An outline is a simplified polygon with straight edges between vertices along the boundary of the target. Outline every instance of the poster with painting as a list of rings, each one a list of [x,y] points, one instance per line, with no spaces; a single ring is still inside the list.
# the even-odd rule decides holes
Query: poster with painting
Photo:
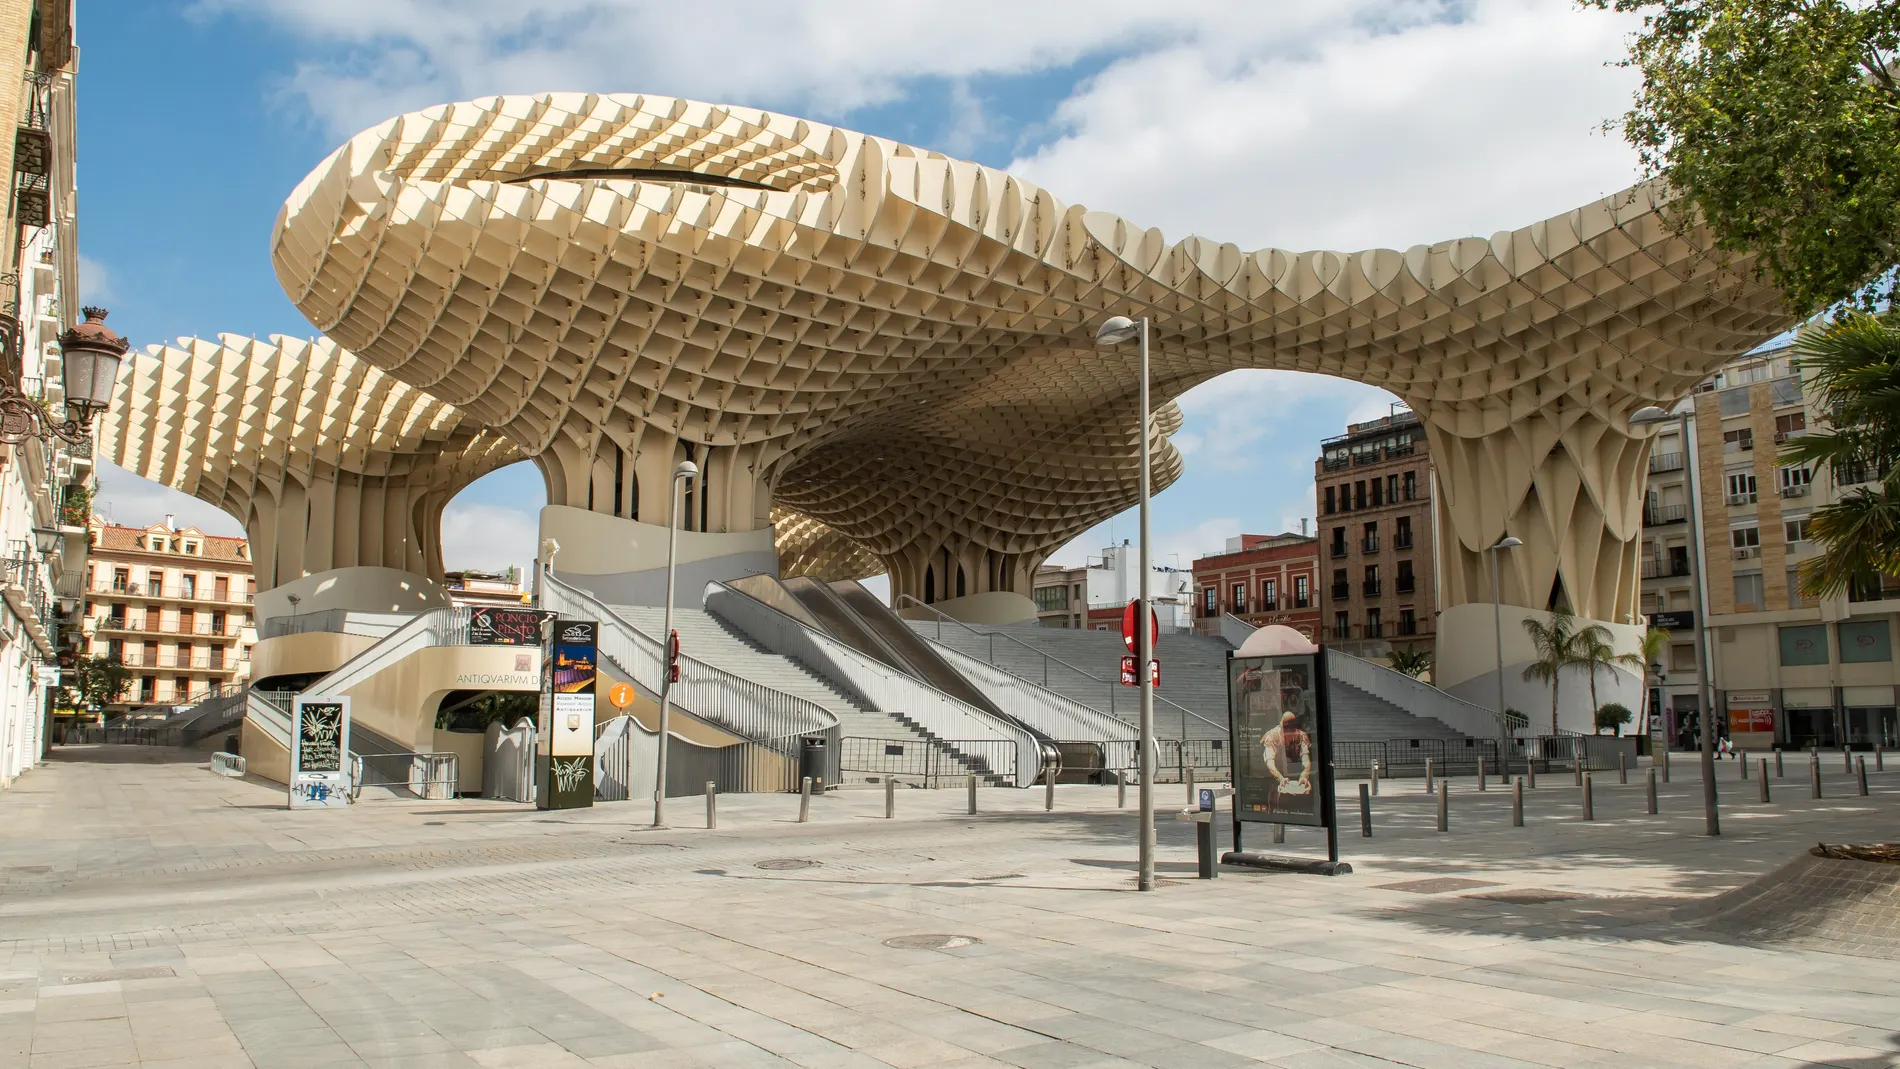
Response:
[[[1235,814],[1237,820],[1321,826],[1327,824],[1325,738],[1322,722],[1323,704],[1318,654],[1297,654],[1271,657],[1233,658],[1229,661],[1230,711],[1233,735]]]

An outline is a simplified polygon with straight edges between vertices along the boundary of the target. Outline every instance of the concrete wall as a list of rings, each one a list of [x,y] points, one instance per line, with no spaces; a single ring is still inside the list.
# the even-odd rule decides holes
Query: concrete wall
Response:
[[[480,794],[483,786],[483,771],[486,749],[486,736],[484,732],[454,731],[438,729],[434,733],[433,751],[440,753],[455,753],[458,758],[458,774],[457,791],[466,794]]]
[[[1446,609],[1440,617],[1434,674],[1440,688],[1477,705],[1493,709],[1497,703],[1497,649],[1491,604],[1465,604]],[[1505,703],[1528,717],[1532,734],[1550,733],[1551,689],[1547,684],[1522,679],[1525,666],[1536,659],[1536,652],[1522,622],[1533,618],[1548,622],[1552,614],[1505,604],[1499,612],[1502,623]],[[1565,730],[1589,734],[1595,730],[1587,676],[1581,669],[1567,670],[1558,690],[1558,725]],[[1641,715],[1642,679],[1632,670],[1622,666],[1599,672],[1596,685],[1598,704],[1620,703]],[[1597,624],[1609,630],[1618,654],[1637,650],[1643,628],[1579,619],[1579,625]],[[1641,729],[1634,721],[1625,730]]]
[[[327,632],[312,632],[261,639],[252,649],[252,679],[261,680],[279,676],[324,673],[334,670],[378,641],[375,637]]]
[[[668,528],[566,506],[548,505],[540,513],[540,544],[552,539],[560,546],[553,559],[557,576],[610,604],[658,605],[664,602]],[[675,605],[698,609],[706,583],[757,574],[778,575],[778,561],[771,527],[760,530],[724,534],[680,531],[677,536]],[[544,552],[538,563],[547,564]]]
[[[381,612],[417,612],[450,605],[448,595],[435,582],[417,573],[385,567],[349,567],[307,575],[257,593],[255,598],[256,616],[259,622],[293,614],[290,595],[299,597],[295,612],[308,613],[329,609]]]
[[[1034,601],[1029,597],[1013,592],[998,591],[977,594],[935,602],[931,607],[951,618],[972,624],[987,625],[1003,625],[1034,622],[1038,616]],[[935,614],[904,601],[899,615],[913,619],[933,619]]]
[[[537,648],[514,646],[438,646],[419,650],[345,692],[352,698],[352,721],[369,728],[412,750],[427,752],[435,746],[435,717],[442,698],[453,690],[538,691],[542,655]]]
[[[246,718],[240,726],[240,749],[246,763],[246,774],[278,783],[287,784],[289,773],[289,752],[277,739]]]

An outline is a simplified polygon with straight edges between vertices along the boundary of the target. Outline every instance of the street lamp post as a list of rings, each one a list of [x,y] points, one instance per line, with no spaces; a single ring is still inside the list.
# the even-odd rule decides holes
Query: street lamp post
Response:
[[[1149,427],[1149,404],[1150,320],[1146,317],[1135,319],[1115,315],[1100,326],[1095,339],[1098,346],[1109,347],[1139,340],[1139,553],[1140,574],[1135,628],[1136,665],[1139,685],[1139,737],[1138,748],[1139,802],[1138,891],[1154,890],[1154,850],[1155,831],[1153,801],[1154,696],[1150,666],[1152,651],[1150,568],[1150,503],[1151,437]]]
[[[1494,635],[1496,650],[1497,713],[1499,718],[1499,745],[1498,764],[1503,783],[1509,783],[1508,759],[1507,754],[1510,737],[1510,730],[1506,708],[1503,677],[1504,663],[1502,658],[1501,604],[1498,555],[1500,551],[1515,548],[1523,544],[1521,540],[1507,533],[1486,551],[1490,559],[1491,587],[1494,609]]]
[[[1690,540],[1699,615],[1694,628],[1698,678],[1699,725],[1706,836],[1721,835],[1714,765],[1715,742],[1713,684],[1709,669],[1704,631],[1707,620],[1706,586],[1700,529],[1699,509],[1694,480],[1695,458],[1690,454],[1688,424],[1691,408],[1685,406],[1680,416],[1672,416],[1659,406],[1645,406],[1631,415],[1629,422],[1632,427],[1676,423],[1683,443],[1686,505],[1685,509],[1690,525]]]
[[[675,594],[677,538],[681,500],[685,484],[698,474],[699,470],[692,460],[683,460],[674,468],[670,490],[665,595],[662,637],[656,781],[654,793],[653,827],[664,827],[664,804],[666,781],[670,714],[672,621]]]

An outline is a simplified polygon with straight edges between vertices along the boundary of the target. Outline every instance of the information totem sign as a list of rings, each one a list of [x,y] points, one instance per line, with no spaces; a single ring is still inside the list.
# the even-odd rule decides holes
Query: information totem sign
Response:
[[[1296,824],[1326,828],[1330,860],[1338,861],[1326,649],[1317,652],[1257,657],[1229,657],[1228,666],[1235,850],[1239,851],[1242,823]]]
[[[347,763],[349,750],[350,702],[349,697],[326,697],[299,695],[293,698],[288,808],[339,808],[349,805],[349,779]]]
[[[538,745],[540,766],[538,804],[542,810],[591,807],[594,795],[595,696],[598,658],[598,622],[555,619],[550,630],[550,648],[543,664],[547,665],[549,700],[544,703]]]

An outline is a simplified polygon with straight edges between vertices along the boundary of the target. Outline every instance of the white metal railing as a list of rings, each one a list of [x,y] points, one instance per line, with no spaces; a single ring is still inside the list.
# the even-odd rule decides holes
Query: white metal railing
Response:
[[[246,761],[242,756],[220,751],[212,754],[209,763],[210,770],[220,775],[232,778],[242,778],[246,773]]]
[[[484,735],[483,795],[488,798],[527,802],[536,801],[536,727],[532,720],[522,717],[507,729],[499,722],[491,723]]]
[[[468,645],[469,608],[436,608],[418,614],[336,669],[310,685],[305,692],[315,695],[339,695],[420,649],[446,645]]]
[[[1064,741],[1130,741],[1138,738],[1138,731],[1128,721],[1047,689],[947,645],[934,644],[937,653],[949,661],[952,667],[977,684],[979,689],[1006,712],[1052,739]]]
[[[435,752],[361,753],[353,752],[349,755],[350,799],[356,800],[365,786],[408,792],[421,800],[452,800],[457,796],[459,783],[459,756],[452,752]]]
[[[835,715],[814,701],[767,687],[684,654],[679,657],[681,680],[671,685],[670,698],[676,706],[697,718],[781,753],[796,753],[800,736],[825,735],[830,752],[835,754],[843,732]],[[637,684],[655,694],[659,693],[665,658],[661,642],[639,630],[598,599],[544,572],[540,589],[541,606],[569,618],[599,621],[598,651]]]
[[[899,717],[938,740],[1000,740],[1013,744],[1015,768],[989,768],[991,773],[1008,778],[1024,788],[1033,784],[1047,756],[1043,742],[1023,727],[961,701],[913,677],[893,669],[743,593],[716,581],[707,583],[704,603],[708,611],[729,621],[773,651],[793,658],[855,693],[873,709]]]
[[[1122,684],[1117,680],[1106,679],[1050,654],[1003,631],[979,629],[909,595],[899,594],[898,598],[933,614],[937,622],[938,639],[941,639],[942,625],[947,622],[985,639],[989,642],[989,663],[995,665],[994,641],[999,637],[1042,659],[1044,684],[1048,681],[1050,664],[1054,664],[1074,674],[1105,686],[1110,714],[1115,713]],[[1170,706],[1180,715],[1183,735],[1187,719],[1191,718],[1216,729],[1224,736],[1228,728],[1166,698],[1157,692],[1152,695],[1156,706]]]
[[[289,692],[271,692],[253,688],[246,692],[246,719],[255,724],[288,750],[291,744],[290,699],[294,696]]]
[[[1223,613],[1218,621],[1219,633],[1220,637],[1236,648],[1240,647],[1258,628],[1230,613]]]
[[[1330,648],[1327,652],[1330,678],[1357,688],[1415,715],[1431,717],[1473,739],[1493,739],[1510,733],[1503,729],[1501,717],[1497,712],[1456,697],[1436,687],[1392,669]]]

